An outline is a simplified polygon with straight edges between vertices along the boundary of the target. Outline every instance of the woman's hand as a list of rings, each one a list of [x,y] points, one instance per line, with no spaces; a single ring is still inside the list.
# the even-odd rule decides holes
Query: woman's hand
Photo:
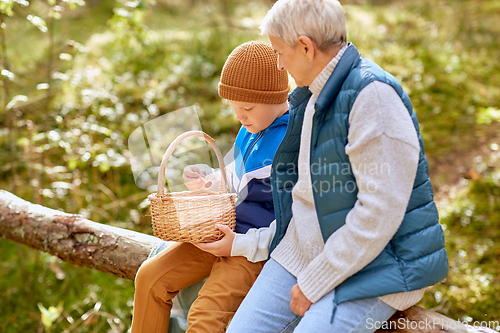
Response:
[[[229,227],[225,225],[217,225],[217,228],[223,232],[224,234],[223,238],[217,241],[209,243],[193,243],[193,245],[204,251],[212,254],[216,256],[224,257],[231,256],[232,245],[235,237],[235,233]]]
[[[299,287],[297,283],[292,287],[291,292],[291,300],[290,307],[293,312],[300,316],[304,316],[305,312],[307,312],[312,304],[312,302],[308,300]]]

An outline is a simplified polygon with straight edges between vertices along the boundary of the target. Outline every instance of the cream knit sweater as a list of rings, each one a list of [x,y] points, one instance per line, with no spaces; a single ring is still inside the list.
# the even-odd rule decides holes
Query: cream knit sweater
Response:
[[[418,163],[420,149],[416,132],[409,114],[399,97],[392,87],[384,83],[374,82],[366,86],[359,94],[352,108],[349,118],[349,131],[346,152],[349,157],[359,190],[357,200],[354,207],[347,216],[345,225],[332,234],[325,243],[322,237],[314,204],[310,171],[310,165],[316,161],[310,161],[312,122],[315,111],[314,106],[316,99],[345,51],[345,46],[337,55],[322,71],[309,87],[312,94],[306,108],[302,129],[299,156],[299,174],[298,181],[292,191],[293,202],[292,207],[293,216],[283,239],[270,256],[297,278],[299,286],[307,298],[314,303],[348,278],[363,268],[378,256],[396,232],[402,221],[411,194]],[[381,297],[384,302],[398,310],[403,310],[417,303],[424,294],[423,290],[394,294]]]

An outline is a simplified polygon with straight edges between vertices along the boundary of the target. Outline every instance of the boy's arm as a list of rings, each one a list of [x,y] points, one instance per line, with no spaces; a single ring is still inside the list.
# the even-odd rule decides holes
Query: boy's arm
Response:
[[[221,240],[209,243],[196,243],[192,244],[199,248],[216,256],[243,256],[252,262],[257,262],[268,259],[269,255],[269,248],[275,233],[276,227],[275,219],[268,227],[256,228],[249,229],[246,234],[240,234],[234,232],[226,226],[219,226],[219,228],[225,235]],[[226,171],[229,183],[231,179],[231,174],[234,170],[233,149],[228,153],[224,159],[226,163]],[[214,191],[218,191],[219,182],[221,177],[219,168],[215,170],[210,168],[217,176],[217,180],[213,182],[210,190]]]
[[[243,256],[252,262],[257,262],[268,259],[270,244],[274,236],[276,229],[276,221],[274,220],[269,227],[249,229],[246,234],[235,234],[235,236],[232,245],[231,256]]]
[[[269,227],[254,229],[249,229],[246,234],[237,234],[228,227],[224,225],[217,226],[225,234],[223,238],[217,241],[208,243],[194,243],[192,244],[202,250],[217,256],[243,256],[252,262],[257,262],[268,259],[270,244],[274,236],[276,227],[276,223],[274,220]]]

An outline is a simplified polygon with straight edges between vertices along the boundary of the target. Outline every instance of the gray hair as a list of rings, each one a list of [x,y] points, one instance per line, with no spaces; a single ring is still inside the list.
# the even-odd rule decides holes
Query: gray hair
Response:
[[[299,36],[306,36],[312,39],[316,44],[320,51],[325,52],[329,50],[333,46],[346,44],[346,28],[344,12],[340,3],[336,0],[278,0],[268,12],[264,18],[260,27],[262,35],[271,35],[279,37],[290,46],[295,47]]]

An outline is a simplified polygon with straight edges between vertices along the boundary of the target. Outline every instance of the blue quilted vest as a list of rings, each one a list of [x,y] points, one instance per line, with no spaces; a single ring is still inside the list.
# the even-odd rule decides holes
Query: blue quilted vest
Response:
[[[365,86],[374,81],[380,81],[391,85],[399,95],[411,116],[418,135],[421,150],[419,162],[412,193],[402,224],[392,239],[380,255],[364,268],[341,283],[335,290],[335,305],[347,301],[377,297],[389,294],[416,290],[435,284],[447,276],[448,268],[448,259],[444,243],[444,234],[438,219],[438,213],[433,197],[432,187],[428,174],[428,167],[418,123],[409,98],[395,78],[370,60],[362,58],[356,48],[351,44],[347,49],[320,94],[315,104],[316,112],[313,119],[311,150],[311,175],[315,205],[322,234],[325,241],[340,227],[344,225],[346,216],[353,207],[357,199],[357,187],[348,157],[345,152],[349,128],[348,118],[351,108],[359,93]],[[271,245],[271,252],[284,236],[292,215],[292,189],[298,178],[298,158],[301,130],[305,109],[311,94],[307,87],[298,87],[290,95],[290,119],[286,134],[275,155],[271,173],[271,181],[277,226],[276,234]]]

